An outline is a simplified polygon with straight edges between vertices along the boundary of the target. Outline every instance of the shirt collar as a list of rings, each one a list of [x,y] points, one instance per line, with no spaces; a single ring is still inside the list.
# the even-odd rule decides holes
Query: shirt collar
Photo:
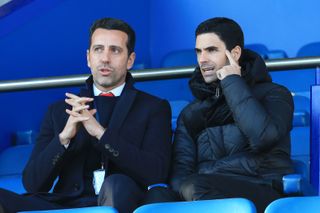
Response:
[[[106,91],[108,92],[112,92],[116,97],[121,95],[122,92],[124,88],[125,84],[125,81],[124,83],[117,87],[112,89],[113,90]],[[94,96],[99,96],[99,95],[102,91],[98,89],[95,85],[96,84],[93,84],[93,88]]]

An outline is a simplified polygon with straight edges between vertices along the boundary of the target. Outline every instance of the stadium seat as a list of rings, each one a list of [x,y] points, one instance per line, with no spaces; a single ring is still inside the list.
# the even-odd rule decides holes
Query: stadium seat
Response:
[[[19,145],[10,147],[6,149],[1,153],[0,154],[0,188],[3,188],[20,194],[26,192],[23,186],[22,181],[22,172],[28,160],[30,155],[33,148],[33,144],[28,144],[30,145]]]
[[[253,51],[258,53],[263,59],[271,59],[286,58],[288,57],[285,51],[281,50],[270,50],[263,44],[256,43],[254,44],[246,44],[245,47],[247,49],[249,49]]]
[[[288,57],[285,51],[281,50],[269,50],[267,54],[267,58],[270,59],[275,59],[284,58],[288,58]]]
[[[294,94],[293,96],[294,104],[294,108],[293,127],[291,131],[291,158],[296,161],[300,161],[300,167],[298,173],[303,175],[304,180],[309,181],[310,149],[310,98],[300,94]]]
[[[320,42],[312,42],[314,43],[310,43],[303,46],[298,50],[297,57],[301,57],[316,56],[320,56]]]
[[[35,139],[37,134],[35,131],[31,130],[28,130],[24,131],[19,131],[15,132],[13,142],[14,145],[20,145],[33,144],[35,143]]]
[[[77,208],[67,209],[53,210],[49,210],[31,211],[23,211],[18,213],[118,213],[118,212],[115,208],[104,206],[98,206],[96,207],[89,207]]]
[[[133,68],[132,66],[131,70],[141,70],[146,69],[146,64],[144,63],[134,63]]]
[[[294,197],[282,198],[274,201],[270,204],[268,206],[265,211],[265,213],[281,213],[285,212],[296,213],[312,213],[319,212],[320,210],[320,197],[318,196],[312,196],[308,197]]]
[[[178,117],[180,113],[183,109],[185,107],[189,104],[189,101],[183,100],[175,100],[173,101],[169,101],[171,107],[172,113],[172,130],[175,130],[176,128],[176,124]]]
[[[309,183],[310,151],[309,149],[310,145],[310,98],[302,94],[294,93],[293,96],[294,106],[293,127],[291,131],[291,158],[293,159],[295,170],[295,174],[290,174],[283,177],[283,189],[286,194],[307,195],[314,195],[315,192]]]
[[[293,127],[299,127],[310,126],[310,98],[302,95],[296,94],[293,95],[294,107],[294,112],[293,123]]]
[[[310,183],[309,180],[309,176],[305,173],[309,170],[306,169],[306,165],[302,162],[297,160],[293,160],[294,165],[295,173],[286,175],[282,177],[283,187],[283,193],[289,196],[298,196],[296,195],[303,196],[311,196],[316,195],[316,191]]]
[[[196,55],[194,49],[185,49],[187,50],[183,50],[173,51],[167,54],[163,59],[161,65],[163,67],[170,67],[189,66],[196,66],[197,64],[197,60]]]
[[[247,49],[249,49],[253,51],[258,53],[263,59],[267,59],[268,58],[268,54],[269,50],[268,49],[265,45],[257,43],[255,44],[246,44],[245,47]]]
[[[134,213],[175,213],[210,213],[214,212],[225,213],[235,212],[240,213],[255,213],[256,209],[253,203],[249,200],[242,198],[230,198],[226,199],[206,200],[200,201],[178,202],[173,202],[159,203],[143,205],[135,210]]]
[[[8,148],[4,150],[0,153],[0,176],[12,175],[16,175],[21,174],[28,160],[30,155],[33,148],[32,144],[28,145],[23,145],[13,146]]]

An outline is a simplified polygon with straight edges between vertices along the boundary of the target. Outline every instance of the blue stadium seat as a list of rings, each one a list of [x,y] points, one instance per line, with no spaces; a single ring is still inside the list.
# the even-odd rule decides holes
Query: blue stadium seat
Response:
[[[309,183],[309,173],[310,149],[309,151],[310,143],[310,98],[301,94],[293,94],[294,107],[293,128],[291,131],[291,157],[293,160],[296,174],[290,174],[283,177],[283,186],[285,194],[294,194],[313,195],[314,191]]]
[[[144,63],[134,63],[133,68],[132,66],[131,70],[141,70],[146,69],[146,64]]]
[[[281,50],[270,50],[269,52],[268,50],[267,57],[269,59],[275,59],[284,58],[288,58],[288,57],[285,51]]]
[[[175,130],[176,128],[176,124],[178,117],[180,113],[187,104],[188,106],[189,102],[190,101],[182,100],[175,100],[173,101],[169,101],[171,107],[172,113],[172,129]]]
[[[20,174],[18,175],[12,175],[0,176],[0,188],[4,189],[20,194],[26,193],[26,191],[23,185],[22,180],[22,175]]]
[[[310,98],[303,95],[295,94],[293,94],[294,108],[293,127],[297,127],[310,126]]]
[[[245,47],[247,49],[249,49],[253,51],[258,53],[263,59],[271,59],[286,58],[288,57],[285,51],[281,50],[269,50],[264,44],[256,43],[254,44],[246,44]]]
[[[268,57],[268,53],[269,51],[267,47],[263,44],[255,43],[257,44],[246,44],[245,47],[247,49],[249,49],[253,51],[258,53],[263,59],[267,59]]]
[[[104,206],[98,206],[96,207],[87,207],[79,208],[67,209],[53,210],[49,210],[31,211],[23,211],[18,213],[118,213],[118,212],[115,208]]]
[[[312,42],[314,43],[310,43],[303,46],[298,50],[297,57],[301,57],[316,56],[320,56],[320,42]]]
[[[174,213],[210,213],[214,212],[225,213],[235,212],[240,213],[255,213],[256,209],[253,203],[247,199],[241,198],[230,198],[226,199],[206,200],[201,201],[179,202],[173,202],[159,203],[144,205],[136,209],[134,213]]]
[[[282,180],[283,182],[283,190],[284,194],[288,195],[311,196],[316,195],[316,191],[312,185],[310,183],[306,173],[307,171],[306,166],[303,162],[295,160],[293,160],[294,164],[294,168],[296,173],[283,176]]]
[[[196,55],[194,49],[185,49],[187,50],[183,50],[173,51],[167,54],[163,59],[161,65],[163,67],[170,67],[189,66],[196,66],[197,64],[197,60]]]
[[[302,213],[302,212],[306,213],[310,213],[319,212],[320,210],[320,197],[318,196],[311,196],[309,197],[294,197],[282,198],[274,201],[270,204],[268,206],[265,211],[265,213],[281,213],[285,212],[296,213]]]
[[[13,146],[6,149],[1,152],[0,157],[0,176],[11,175],[17,175],[22,174],[22,172],[30,156],[31,152],[33,148],[33,144],[29,144],[31,145],[23,145]]]
[[[310,86],[315,84],[316,77],[315,73],[315,69],[306,69],[302,70],[292,70],[282,71],[270,72],[270,76],[271,75],[274,82],[282,85],[288,88],[291,92],[298,93],[303,93],[308,94],[309,97],[310,95]]]
[[[23,186],[22,181],[22,172],[28,160],[33,148],[33,144],[28,144],[30,145],[19,145],[10,147],[6,149],[1,153],[0,154],[0,188],[2,188],[21,194],[21,193],[25,193],[26,191]]]
[[[25,131],[19,131],[15,132],[14,137],[13,144],[16,145],[35,144],[35,140],[37,133],[33,130],[27,130]]]
[[[305,165],[300,167],[299,174],[302,174],[304,179],[308,181],[310,177],[309,178],[310,152],[310,98],[299,94],[294,94],[293,98],[294,102],[294,109],[293,128],[291,131],[291,159],[302,162],[298,165]]]

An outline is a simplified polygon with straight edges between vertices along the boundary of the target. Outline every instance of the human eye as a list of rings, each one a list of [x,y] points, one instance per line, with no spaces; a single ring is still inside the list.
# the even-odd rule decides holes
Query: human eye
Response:
[[[117,46],[111,46],[110,48],[112,53],[116,54],[120,54],[122,52],[122,48],[121,48]]]
[[[215,47],[211,47],[207,48],[207,50],[210,54],[211,53],[218,51],[219,50]]]
[[[201,54],[201,50],[196,48],[195,51],[196,55],[197,55]]]
[[[95,46],[94,48],[93,46],[93,50],[95,53],[99,53],[103,52],[103,47],[101,46]]]

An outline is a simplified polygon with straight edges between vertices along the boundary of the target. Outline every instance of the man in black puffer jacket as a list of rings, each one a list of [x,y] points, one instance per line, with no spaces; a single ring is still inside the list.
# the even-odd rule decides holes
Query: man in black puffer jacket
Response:
[[[282,176],[293,172],[292,163],[290,159],[290,131],[292,127],[293,109],[293,101],[290,92],[284,87],[273,83],[266,69],[266,65],[259,55],[243,48],[244,44],[243,32],[238,24],[232,20],[225,18],[213,18],[201,23],[196,30],[196,53],[199,66],[195,70],[189,83],[195,100],[184,109],[179,117],[175,134],[174,145],[173,168],[171,182],[172,189],[179,194],[180,199],[189,201],[194,200],[204,200],[235,197],[241,197],[246,198],[254,202],[259,212],[263,212],[266,206],[274,200],[281,197]]]

